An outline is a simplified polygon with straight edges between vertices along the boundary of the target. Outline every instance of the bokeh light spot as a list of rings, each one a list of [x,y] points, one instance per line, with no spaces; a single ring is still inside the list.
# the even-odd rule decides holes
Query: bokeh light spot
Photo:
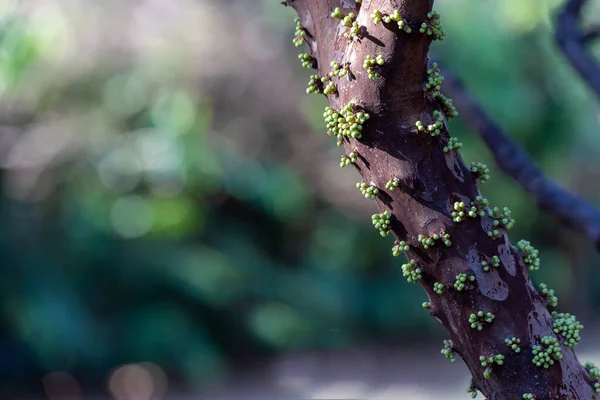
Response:
[[[108,384],[108,388],[111,394],[118,400],[143,400],[160,399],[165,394],[167,386],[167,381],[166,376],[160,367],[149,363],[142,363],[140,364],[132,364],[124,365],[118,368],[111,374]]]
[[[133,189],[137,185],[141,178],[141,171],[142,169],[141,162],[135,153],[125,148],[117,148],[102,159],[98,165],[97,168],[100,179],[107,188],[120,193],[125,193]]]
[[[61,371],[53,372],[47,375],[42,378],[42,383],[45,392],[49,400],[77,400],[81,399],[81,390],[78,382],[71,374]]]
[[[110,219],[112,226],[116,233],[125,238],[131,239],[142,236],[150,230],[153,224],[153,209],[147,200],[140,196],[134,195],[119,198],[114,202],[110,212]]]

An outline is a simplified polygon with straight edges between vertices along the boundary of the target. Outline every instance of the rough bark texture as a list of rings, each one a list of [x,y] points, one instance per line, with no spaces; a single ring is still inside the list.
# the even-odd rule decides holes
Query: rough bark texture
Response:
[[[359,157],[356,167],[366,183],[373,182],[380,190],[376,202],[380,212],[388,210],[392,213],[391,231],[398,240],[405,240],[410,246],[407,257],[415,260],[423,271],[421,283],[430,298],[430,312],[448,331],[455,350],[464,360],[472,373],[474,385],[489,399],[521,399],[524,393],[532,393],[539,399],[593,399],[600,398],[593,390],[589,376],[579,363],[571,347],[560,345],[564,359],[545,370],[532,364],[532,348],[545,336],[553,336],[553,321],[545,302],[532,285],[527,268],[517,249],[511,245],[504,230],[496,239],[486,235],[493,221],[488,217],[469,218],[456,224],[450,216],[454,202],[463,201],[468,204],[480,194],[474,176],[464,164],[457,151],[442,152],[449,137],[446,127],[438,138],[416,130],[415,121],[431,123],[433,110],[442,110],[425,92],[430,37],[417,31],[433,5],[433,0],[356,0],[288,0],[283,2],[296,10],[307,33],[307,41],[312,54],[318,61],[318,76],[328,75],[333,60],[341,64],[348,62],[354,79],[334,78],[339,94],[327,96],[332,109],[339,110],[351,101],[372,115],[365,124],[362,139],[344,139],[345,154],[356,151]],[[348,29],[330,15],[337,6],[345,13],[354,12],[366,35],[359,41],[352,41],[342,36]],[[390,13],[397,8],[414,32],[409,34],[399,30],[396,24],[374,24],[369,15],[376,9]],[[369,79],[363,65],[364,57],[380,55],[386,60],[378,80]],[[451,248],[439,243],[425,250],[417,239],[418,235],[430,236],[443,230],[451,235]],[[480,331],[471,328],[468,315],[481,311],[495,313],[495,320]],[[490,379],[485,379],[479,357],[504,354],[504,365],[493,365]],[[459,292],[452,287],[459,273],[476,276],[471,289]],[[481,263],[495,255],[501,259],[501,266],[484,273]],[[521,340],[521,353],[511,351],[503,340],[514,336]],[[399,189],[392,191],[386,190],[385,185],[393,176],[399,179]],[[435,281],[446,285],[441,295],[432,291]]]

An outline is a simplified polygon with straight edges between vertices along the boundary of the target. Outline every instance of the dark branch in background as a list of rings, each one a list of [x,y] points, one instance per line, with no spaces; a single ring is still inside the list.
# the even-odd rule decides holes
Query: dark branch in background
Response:
[[[486,112],[468,92],[456,76],[447,70],[443,70],[444,79],[443,92],[448,96],[452,98],[459,112],[460,117],[469,128],[480,135],[494,157],[499,168],[513,178],[530,194],[534,197],[540,208],[559,217],[561,221],[571,228],[582,232],[592,240],[599,251],[600,249],[600,212],[594,207],[583,199],[573,194],[546,178],[526,152],[509,138],[502,129]]]
[[[598,30],[592,30],[587,35],[579,25],[581,14],[581,10],[588,0],[569,0],[563,10],[557,17],[557,26],[555,38],[559,46],[567,58],[581,77],[592,89],[600,101],[600,68],[594,59],[584,48],[585,43],[598,35]]]
[[[585,34],[583,38],[583,42],[587,44],[588,43],[600,37],[600,24],[589,29],[587,33]]]

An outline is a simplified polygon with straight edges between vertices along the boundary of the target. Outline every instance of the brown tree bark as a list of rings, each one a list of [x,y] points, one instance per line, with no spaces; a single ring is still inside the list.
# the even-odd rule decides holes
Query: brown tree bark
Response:
[[[456,150],[445,153],[443,148],[450,138],[445,123],[440,136],[435,137],[416,129],[416,120],[431,125],[433,112],[443,110],[424,88],[427,78],[428,50],[432,37],[418,31],[433,6],[433,0],[289,0],[283,3],[294,8],[299,15],[312,56],[318,61],[318,73],[322,78],[331,72],[330,62],[336,61],[341,65],[348,63],[352,79],[333,77],[338,93],[326,96],[332,109],[338,111],[351,102],[370,114],[360,139],[343,138],[345,153],[358,152],[356,167],[366,183],[374,183],[379,190],[376,200],[379,212],[389,211],[391,215],[391,232],[397,240],[407,242],[410,248],[406,253],[409,260],[415,260],[422,271],[421,284],[430,298],[430,314],[440,322],[450,335],[454,351],[462,357],[473,376],[473,385],[489,399],[521,399],[526,392],[538,399],[600,399],[593,389],[593,381],[577,359],[572,348],[565,345],[563,338],[553,332],[554,320],[547,308],[547,300],[536,291],[529,278],[529,271],[518,249],[512,246],[504,230],[494,237],[487,236],[494,220],[487,215],[454,223],[451,215],[455,201],[470,204],[480,194],[474,174],[467,168]],[[557,337],[563,358],[547,369],[534,365],[532,349],[546,336]],[[350,30],[330,15],[339,6],[345,16],[353,11],[361,30],[360,39],[348,39],[343,35]],[[376,9],[390,14],[397,9],[411,28],[411,34],[401,30],[395,22],[375,24],[369,16]],[[367,56],[383,55],[385,63],[378,70],[381,77],[375,80],[369,78],[362,63]],[[451,235],[451,247],[446,247],[440,240],[432,247],[425,248],[418,240],[419,234],[428,237],[443,231]],[[480,311],[493,313],[495,317],[491,323],[483,323],[482,330],[472,328],[468,317]],[[488,369],[490,376],[486,380],[479,356],[489,357],[498,354],[504,355],[503,365],[495,364]],[[457,291],[454,286],[457,275],[462,273],[475,277],[465,290]],[[494,255],[499,257],[500,265],[488,272],[483,271],[482,262],[490,260]],[[505,338],[519,338],[521,351],[515,353],[505,343]],[[396,190],[385,189],[386,182],[398,178],[399,186]],[[433,290],[435,282],[445,286],[440,295]]]

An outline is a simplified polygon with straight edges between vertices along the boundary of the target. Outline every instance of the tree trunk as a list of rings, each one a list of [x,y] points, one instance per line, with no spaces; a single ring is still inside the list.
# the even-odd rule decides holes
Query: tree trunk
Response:
[[[554,333],[555,320],[548,310],[549,298],[538,293],[530,281],[528,267],[535,268],[535,253],[512,246],[504,230],[512,224],[508,215],[494,215],[484,203],[478,207],[474,200],[480,193],[476,182],[483,174],[466,167],[456,149],[444,152],[450,137],[443,121],[438,137],[417,129],[416,121],[434,125],[433,115],[444,111],[438,96],[425,88],[428,77],[428,50],[432,39],[440,34],[433,29],[432,35],[418,32],[424,22],[430,29],[436,23],[426,15],[432,11],[432,0],[288,0],[283,2],[297,10],[303,30],[297,31],[297,39],[305,39],[318,66],[319,78],[330,74],[332,60],[343,66],[348,63],[350,74],[312,84],[319,92],[330,84],[334,93],[327,95],[330,107],[338,112],[350,103],[354,104],[345,120],[363,111],[370,115],[358,139],[345,135],[339,135],[347,156],[356,151],[358,156],[354,164],[367,186],[372,184],[378,188],[364,194],[374,196],[381,214],[387,211],[391,215],[389,229],[397,241],[405,241],[408,248],[405,255],[416,264],[402,266],[408,279],[422,285],[429,297],[430,314],[440,322],[450,335],[449,353],[454,351],[462,357],[474,377],[472,385],[490,399],[520,399],[528,393],[539,399],[600,399],[594,388],[595,381],[577,360],[572,347],[567,346],[568,336]],[[401,29],[397,21],[376,23],[370,16],[377,9],[385,16],[397,9],[411,32]],[[484,214],[453,219],[454,204],[463,202],[467,211],[473,206]],[[545,368],[534,364],[534,346],[541,346],[553,364]],[[345,23],[357,22],[359,32],[351,35],[351,29],[332,14],[338,6],[343,16],[356,15]],[[370,70],[376,79],[371,79],[363,64],[368,55],[374,59],[383,55],[383,65],[374,65]],[[516,352],[504,341],[514,337],[520,341],[520,351]],[[433,235],[450,234],[449,247]],[[456,284],[458,274],[466,274],[466,282]],[[552,340],[556,340],[561,349],[552,353]],[[384,221],[378,225],[383,236],[387,233]],[[433,243],[418,239],[420,235],[434,239]],[[578,330],[576,322],[569,320],[573,329]],[[485,362],[479,358],[499,356]],[[498,257],[500,265],[494,266],[494,256]],[[523,255],[530,255],[526,264]],[[403,243],[395,249],[402,251]]]

